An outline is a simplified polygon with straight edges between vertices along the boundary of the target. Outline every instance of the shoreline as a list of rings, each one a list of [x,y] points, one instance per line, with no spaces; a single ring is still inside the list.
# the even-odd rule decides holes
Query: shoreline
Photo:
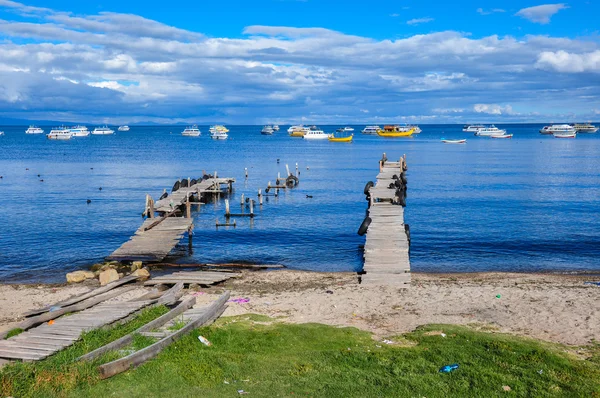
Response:
[[[408,332],[424,324],[446,324],[469,325],[481,330],[502,332],[570,345],[584,345],[600,340],[600,311],[596,308],[600,296],[600,287],[585,284],[590,275],[535,273],[501,273],[497,272],[448,274],[428,273],[412,273],[412,286],[406,290],[390,286],[364,286],[357,283],[356,273],[326,273],[305,271],[275,270],[278,272],[242,271],[242,277],[212,287],[192,289],[197,296],[197,305],[202,306],[224,290],[230,290],[232,298],[240,297],[249,298],[249,303],[231,303],[223,316],[231,316],[253,313],[265,315],[292,323],[319,323],[338,326],[351,326],[371,332],[378,338]],[[97,281],[78,284],[0,284],[0,329],[4,330],[14,325],[25,311],[56,302],[87,291],[97,286]],[[120,300],[130,299],[144,293],[146,289],[140,285]]]

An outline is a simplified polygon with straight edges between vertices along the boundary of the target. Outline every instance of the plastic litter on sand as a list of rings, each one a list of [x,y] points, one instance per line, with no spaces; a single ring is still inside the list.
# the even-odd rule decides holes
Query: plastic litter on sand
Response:
[[[247,303],[251,300],[247,298],[237,298],[229,300],[229,302],[238,303],[238,304]]]
[[[446,365],[441,368],[440,368],[439,372],[444,373],[449,373],[459,368],[459,364],[452,364],[450,365]]]
[[[198,336],[199,341],[203,343],[204,345],[208,346],[212,346],[212,343],[206,339],[206,338],[202,336]]]

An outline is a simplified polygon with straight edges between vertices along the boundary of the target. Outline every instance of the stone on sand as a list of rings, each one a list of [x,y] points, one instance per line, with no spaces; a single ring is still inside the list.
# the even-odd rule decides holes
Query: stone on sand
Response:
[[[144,268],[140,268],[133,272],[131,275],[137,276],[143,279],[146,279],[150,277],[150,274],[148,270]]]
[[[111,282],[115,281],[119,279],[119,275],[116,270],[115,270],[111,268],[101,272],[99,276],[100,285],[103,286]]]
[[[66,274],[66,277],[67,283],[77,283],[82,282],[88,279],[92,279],[96,277],[95,276],[93,272],[80,270],[81,271],[76,271],[69,273]]]
[[[133,261],[131,267],[131,272],[135,272],[137,270],[142,268],[142,261]]]

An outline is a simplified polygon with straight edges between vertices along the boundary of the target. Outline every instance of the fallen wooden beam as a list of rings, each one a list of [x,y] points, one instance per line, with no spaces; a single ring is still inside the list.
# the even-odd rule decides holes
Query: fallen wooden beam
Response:
[[[194,329],[213,321],[217,317],[225,310],[226,303],[230,296],[229,292],[226,292],[215,301],[211,305],[207,307],[205,312],[179,330],[149,346],[125,357],[100,366],[99,369],[101,379],[106,379],[129,369],[138,366],[148,360],[153,358],[173,342],[178,340],[190,332]]]
[[[190,268],[229,268],[252,269],[258,269],[281,268],[285,268],[285,266],[278,264],[256,264],[234,263],[213,264],[211,263],[201,264],[195,263],[185,264],[163,263],[159,263],[152,266],[163,267]]]
[[[78,360],[83,360],[85,361],[93,359],[105,353],[122,347],[130,344],[133,339],[133,335],[152,330],[163,325],[194,305],[196,301],[196,297],[192,297],[185,300],[172,310],[158,318],[142,326],[133,332],[93,351],[78,358]]]
[[[111,282],[102,287],[98,288],[86,293],[57,303],[46,307],[29,311],[23,314],[23,316],[28,317],[50,311],[52,308],[59,307],[63,307],[71,305],[79,302],[94,296],[104,293],[124,284],[137,280],[140,277],[131,275],[120,279],[116,281]]]

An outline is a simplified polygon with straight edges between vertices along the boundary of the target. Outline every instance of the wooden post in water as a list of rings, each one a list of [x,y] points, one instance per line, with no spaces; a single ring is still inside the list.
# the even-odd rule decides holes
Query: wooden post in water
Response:
[[[248,170],[249,169],[245,168],[245,178],[248,179]]]
[[[299,177],[299,169],[298,164],[296,161],[295,167],[296,173],[296,177]]]
[[[188,193],[186,196],[186,218],[191,218],[191,209],[190,196]]]
[[[259,188],[258,193],[259,205],[262,206],[263,204],[263,199],[262,190],[260,189]]]
[[[187,178],[188,184],[187,183],[188,187],[191,187],[191,178],[189,177]]]
[[[241,195],[240,205],[243,207],[244,205],[244,194]]]
[[[291,176],[291,175],[288,164],[286,164],[287,177]]]
[[[254,208],[253,203],[254,205],[254,200],[251,199],[249,202],[250,206],[250,217],[253,218],[254,216]]]
[[[233,183],[230,179],[228,186],[228,190],[230,194],[231,193],[233,189]]]
[[[225,209],[226,207],[225,217],[228,218],[230,217],[230,211],[229,200],[227,199],[225,199]]]

